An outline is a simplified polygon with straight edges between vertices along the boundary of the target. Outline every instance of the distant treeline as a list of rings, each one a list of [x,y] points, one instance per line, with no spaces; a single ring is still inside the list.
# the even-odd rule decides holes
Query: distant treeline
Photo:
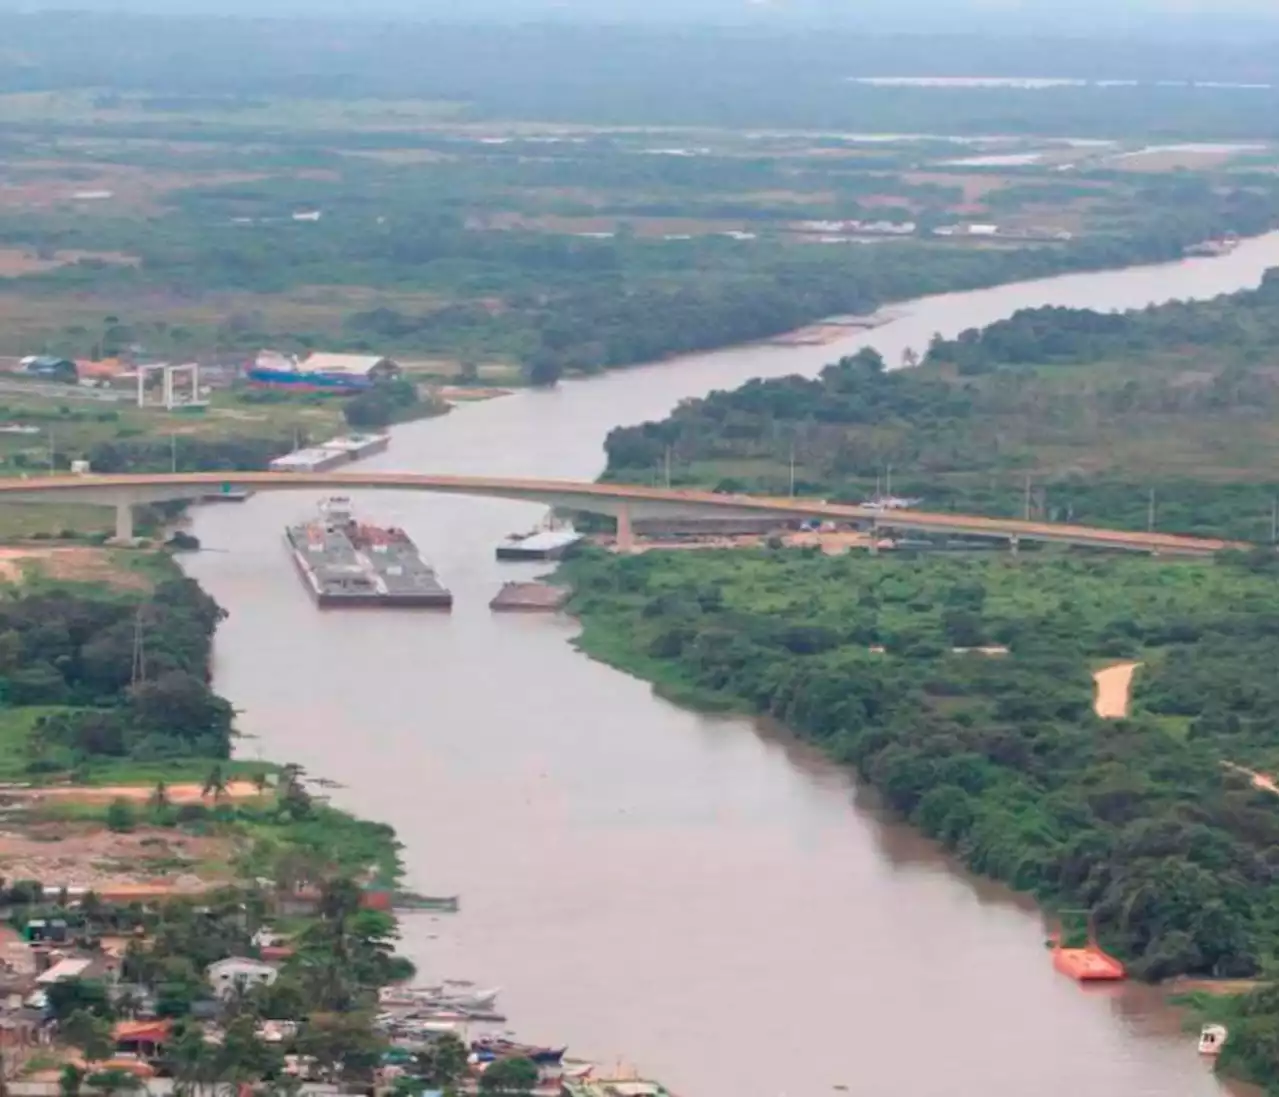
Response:
[[[21,61],[0,73],[0,89],[11,92],[83,86],[144,94],[148,111],[207,110],[214,96],[251,105],[265,96],[332,99],[426,99],[441,102],[441,114],[472,119],[514,118],[640,125],[778,126],[874,132],[1050,133],[1062,136],[1275,137],[1277,126],[1275,57],[1266,40],[1217,42],[1209,49],[1153,33],[1151,42],[1125,35],[879,34],[854,29],[784,27],[635,27],[563,23],[448,25],[363,21],[247,20],[42,13],[4,16],[0,36]],[[875,75],[1042,76],[1047,72],[1100,80],[1133,79],[1143,86],[917,88],[861,85],[850,78]],[[1260,88],[1191,86],[1191,81],[1265,85]]]
[[[1257,357],[1274,350],[1280,340],[1277,303],[1280,292],[1280,271],[1270,267],[1256,289],[1231,295],[1232,308],[1213,309],[1202,303],[1176,302],[1135,311],[1104,313],[1086,309],[1051,307],[1018,310],[1013,316],[980,329],[967,329],[952,341],[935,337],[930,345],[925,362],[955,364],[963,375],[986,373],[1001,366],[1085,362],[1173,347],[1209,348],[1213,352],[1244,347]]]

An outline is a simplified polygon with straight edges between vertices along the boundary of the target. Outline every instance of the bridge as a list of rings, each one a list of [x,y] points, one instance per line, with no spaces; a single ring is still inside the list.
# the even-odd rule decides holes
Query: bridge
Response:
[[[372,490],[409,491],[502,498],[612,516],[617,522],[617,544],[624,549],[632,547],[632,521],[637,518],[776,517],[781,521],[814,519],[857,524],[875,530],[906,531],[995,539],[1007,542],[1015,551],[1021,540],[1159,554],[1203,556],[1249,546],[1238,542],[1161,533],[1112,530],[1085,526],[912,510],[893,510],[799,498],[775,498],[634,485],[561,480],[382,472],[335,471],[318,473],[220,472],[153,474],[90,474],[0,480],[0,502],[52,503],[71,502],[114,507],[116,514],[116,541],[129,544],[134,538],[133,509],[134,505],[205,497],[240,488],[257,491]]]

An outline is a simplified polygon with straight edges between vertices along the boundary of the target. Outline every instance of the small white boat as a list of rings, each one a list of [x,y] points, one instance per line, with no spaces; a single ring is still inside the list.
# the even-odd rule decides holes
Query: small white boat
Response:
[[[1201,1030],[1198,1043],[1198,1052],[1203,1055],[1214,1056],[1219,1054],[1227,1039],[1228,1031],[1225,1027],[1219,1024],[1205,1024]]]

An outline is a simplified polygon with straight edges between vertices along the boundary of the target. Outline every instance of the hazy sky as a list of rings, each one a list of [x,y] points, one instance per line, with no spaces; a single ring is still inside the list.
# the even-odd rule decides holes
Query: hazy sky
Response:
[[[267,15],[345,14],[352,17],[388,15],[461,21],[470,15],[505,16],[524,19],[566,15],[596,21],[644,19],[673,22],[730,21],[768,17],[854,24],[890,23],[895,29],[933,29],[940,25],[958,27],[975,18],[1047,25],[1085,26],[1101,22],[1172,19],[1227,13],[1275,18],[1276,0],[464,0],[364,0],[356,6],[349,0],[0,0],[0,10],[15,11],[66,10]]]

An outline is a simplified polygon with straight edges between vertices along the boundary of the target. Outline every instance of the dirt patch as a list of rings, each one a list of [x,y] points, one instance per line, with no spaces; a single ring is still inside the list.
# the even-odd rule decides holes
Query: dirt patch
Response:
[[[1097,716],[1103,719],[1122,719],[1128,715],[1132,677],[1142,663],[1138,662],[1123,662],[1096,671],[1093,676],[1095,684],[1094,710]]]
[[[91,887],[96,889],[135,885],[165,886],[175,891],[199,891],[229,876],[234,843],[227,839],[189,835],[172,830],[141,828],[128,833],[115,833],[87,823],[50,822],[27,827],[23,833],[0,832],[0,871],[6,878],[36,880],[49,887]]]
[[[1280,795],[1280,786],[1275,778],[1259,772],[1250,770],[1246,768],[1224,760],[1221,764],[1227,769],[1245,776],[1249,777],[1254,788],[1275,794]]]
[[[21,583],[25,577],[25,567],[32,565],[47,578],[65,581],[104,583],[122,589],[149,591],[152,585],[147,577],[122,566],[110,550],[86,547],[21,547],[0,548],[0,580]]]
[[[136,786],[74,786],[54,787],[26,790],[28,794],[38,798],[54,798],[83,803],[108,803],[119,798],[138,803],[146,802],[155,792],[154,786]],[[167,797],[171,804],[213,803],[214,796],[205,794],[201,785],[194,783],[166,784]],[[252,781],[230,781],[219,799],[252,799],[265,795]]]
[[[141,262],[138,257],[116,252],[101,252],[68,250],[54,252],[46,258],[39,256],[36,252],[15,248],[0,248],[0,277],[17,277],[52,270],[84,260],[93,260],[117,266],[137,266]]]

